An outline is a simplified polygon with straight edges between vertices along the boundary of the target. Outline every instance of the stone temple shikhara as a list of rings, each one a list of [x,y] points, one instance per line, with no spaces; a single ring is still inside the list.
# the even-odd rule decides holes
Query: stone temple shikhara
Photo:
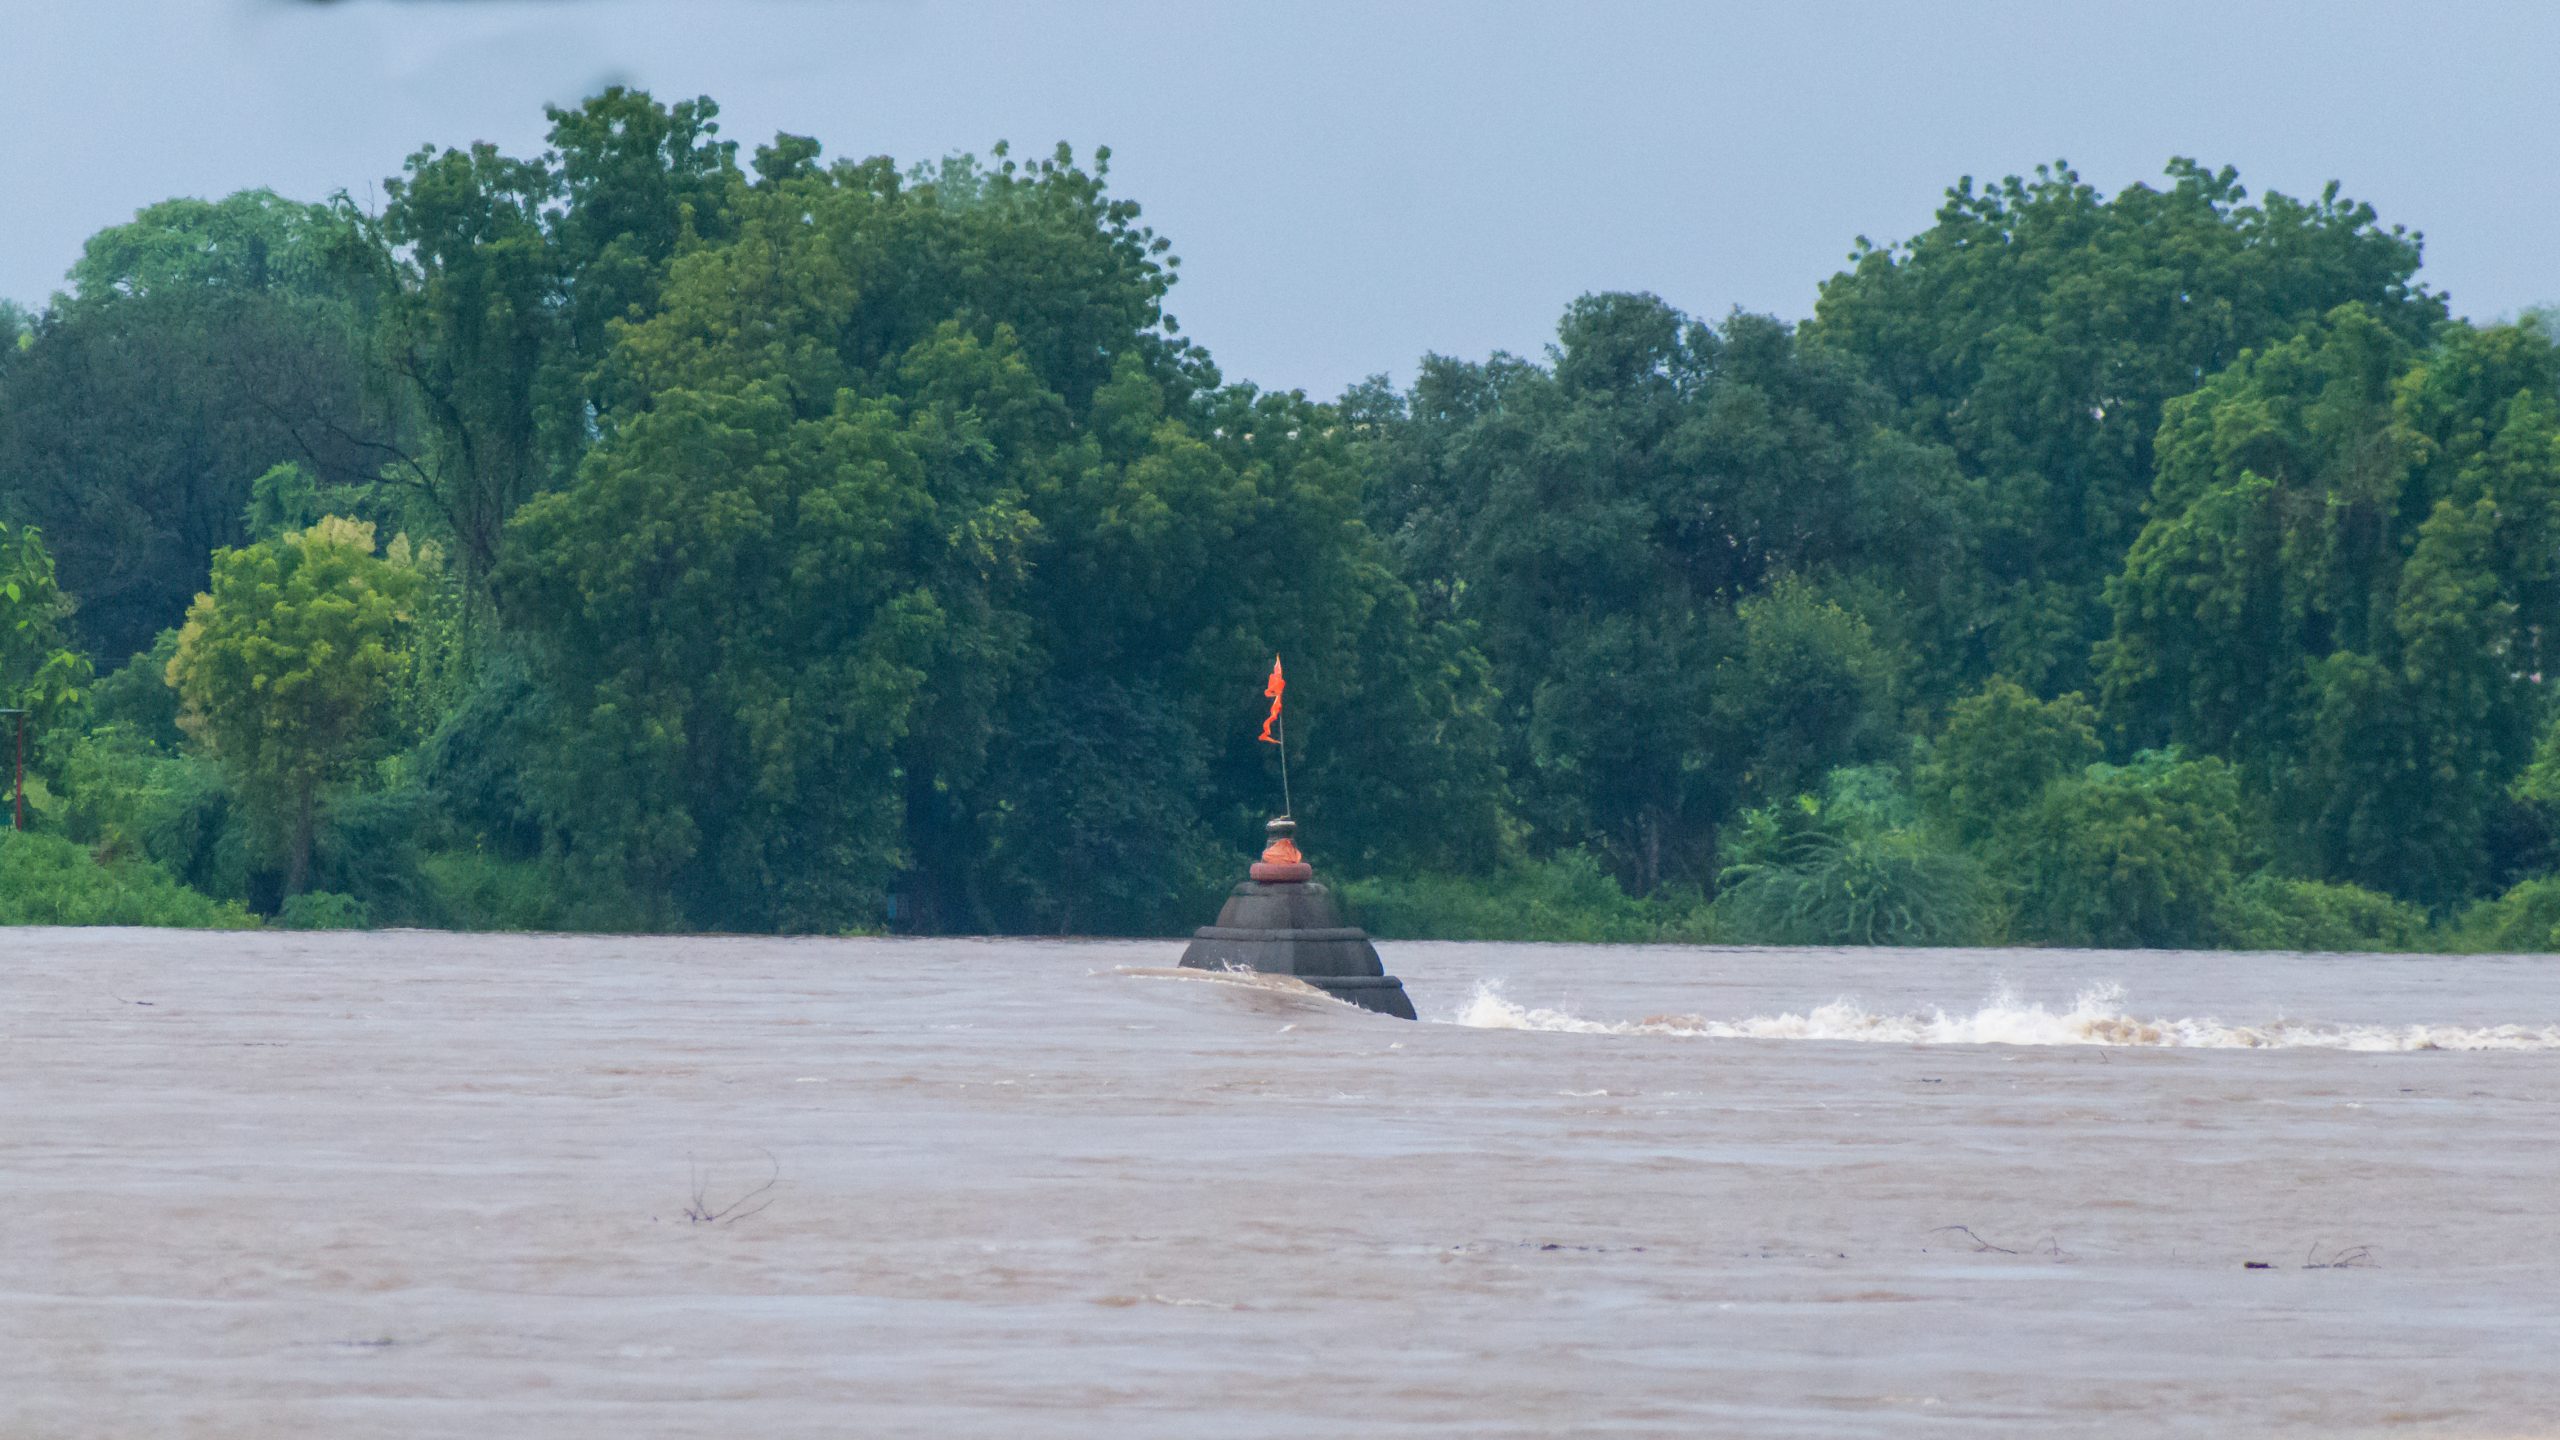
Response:
[[[1184,967],[1212,970],[1244,970],[1294,977],[1344,1001],[1391,1016],[1414,1020],[1416,1013],[1399,979],[1386,973],[1372,943],[1363,930],[1345,925],[1327,888],[1316,880],[1294,843],[1295,822],[1285,815],[1268,823],[1271,843],[1224,903],[1215,924],[1197,930],[1180,963]]]

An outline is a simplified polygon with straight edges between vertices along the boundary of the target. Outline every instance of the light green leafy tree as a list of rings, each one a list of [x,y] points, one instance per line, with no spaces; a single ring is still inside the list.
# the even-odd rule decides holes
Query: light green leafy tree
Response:
[[[0,523],[0,709],[23,710],[35,745],[49,735],[58,721],[80,701],[92,677],[89,662],[66,644],[65,621],[73,607],[56,582],[53,562],[36,528]],[[0,719],[0,785],[6,785],[14,763],[18,718]]]
[[[377,555],[372,525],[333,517],[302,531],[214,556],[212,587],[191,606],[166,676],[183,701],[181,726],[216,757],[234,788],[281,843],[287,898],[305,890],[322,801],[391,746],[401,690],[410,676],[410,605],[419,583],[405,540],[395,539],[388,556]]]
[[[143,208],[132,221],[102,230],[88,240],[69,273],[72,309],[89,308],[142,297],[279,292],[321,297],[334,292],[326,254],[336,223],[325,206],[289,201],[266,189],[251,189],[214,201],[180,197]]]

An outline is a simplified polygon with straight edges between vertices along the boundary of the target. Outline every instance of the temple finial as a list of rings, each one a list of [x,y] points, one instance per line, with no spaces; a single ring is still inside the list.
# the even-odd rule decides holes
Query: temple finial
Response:
[[[1295,822],[1290,816],[1283,815],[1268,822],[1266,828],[1271,838],[1260,859],[1250,867],[1249,874],[1252,880],[1263,883],[1301,883],[1312,879],[1313,872],[1294,842]]]

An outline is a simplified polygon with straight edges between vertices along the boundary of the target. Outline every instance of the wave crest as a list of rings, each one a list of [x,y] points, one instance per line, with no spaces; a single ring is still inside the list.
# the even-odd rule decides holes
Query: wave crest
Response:
[[[1634,1021],[1595,1021],[1554,1009],[1520,1005],[1503,995],[1498,982],[1482,982],[1454,1021],[1466,1027],[1602,1035],[1647,1035],[1718,1039],[1816,1040],[1929,1045],[2079,1045],[2222,1049],[2315,1048],[2381,1052],[2429,1050],[2522,1051],[2560,1049],[2560,1026],[2496,1026],[2340,1024],[2277,1019],[2258,1025],[2234,1025],[2213,1018],[2141,1019],[2125,1012],[2123,987],[2107,983],[2082,990],[2068,1010],[2056,1011],[2003,991],[1967,1015],[1943,1011],[1879,1014],[1846,997],[1805,1011],[1718,1021],[1694,1015],[1657,1015]]]

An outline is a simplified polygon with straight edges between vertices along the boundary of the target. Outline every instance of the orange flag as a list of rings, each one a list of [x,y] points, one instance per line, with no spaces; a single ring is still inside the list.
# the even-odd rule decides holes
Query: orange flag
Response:
[[[1281,719],[1282,711],[1282,698],[1285,688],[1285,681],[1279,656],[1275,656],[1274,666],[1263,693],[1273,701],[1259,738],[1263,742],[1279,744],[1272,733],[1272,726]]]

